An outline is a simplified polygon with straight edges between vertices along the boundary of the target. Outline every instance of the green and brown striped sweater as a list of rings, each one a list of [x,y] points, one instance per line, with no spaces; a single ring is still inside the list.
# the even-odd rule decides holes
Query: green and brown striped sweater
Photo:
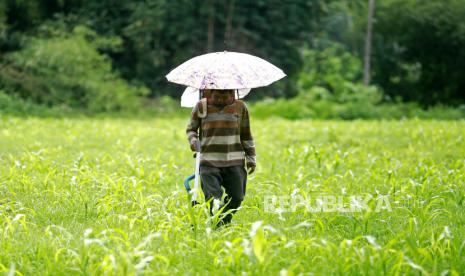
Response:
[[[200,100],[194,107],[186,131],[187,136],[190,143],[198,139],[198,132],[201,121],[201,129],[202,133],[201,144],[201,164],[218,167],[225,167],[239,165],[244,165],[245,161],[255,164],[256,160],[255,147],[252,135],[250,129],[250,123],[248,110],[244,102],[239,100],[234,100],[234,102],[221,108],[211,104],[207,104],[207,114],[205,118],[199,118],[199,111],[203,112]]]

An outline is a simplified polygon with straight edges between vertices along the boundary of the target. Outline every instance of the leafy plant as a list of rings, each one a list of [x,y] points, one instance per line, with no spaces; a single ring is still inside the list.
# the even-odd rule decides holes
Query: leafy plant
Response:
[[[84,27],[77,27],[69,34],[64,34],[50,38],[31,38],[21,51],[7,55],[7,63],[0,68],[0,77],[10,91],[15,91],[19,97],[49,106],[55,106],[64,105],[73,108],[82,108],[94,111],[134,110],[140,107],[140,101],[138,97],[147,93],[147,89],[143,87],[135,87],[130,85],[113,72],[110,59],[106,56],[99,53],[98,49],[105,43],[119,44],[119,40],[107,41],[99,38],[95,33]]]

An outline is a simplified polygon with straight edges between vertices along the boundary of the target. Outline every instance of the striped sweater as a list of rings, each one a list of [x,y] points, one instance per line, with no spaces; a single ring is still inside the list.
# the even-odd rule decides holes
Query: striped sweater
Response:
[[[199,118],[199,109],[202,114],[202,106],[200,100],[194,107],[186,131],[187,136],[190,143],[198,139],[198,130],[201,122],[201,129],[202,133],[201,142],[201,164],[217,167],[225,167],[239,165],[244,165],[244,162],[256,164],[255,144],[250,129],[249,113],[244,102],[239,100],[235,100],[232,104],[226,105],[223,109],[209,103],[207,106],[207,114],[205,118]],[[237,113],[242,109],[242,114]]]

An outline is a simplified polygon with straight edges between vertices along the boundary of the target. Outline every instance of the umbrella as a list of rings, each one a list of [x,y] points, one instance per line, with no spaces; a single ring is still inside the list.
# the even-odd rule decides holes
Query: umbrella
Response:
[[[194,107],[197,102],[199,101],[200,97],[199,93],[199,89],[191,87],[187,87],[181,97],[181,106],[184,107]],[[238,89],[238,97],[239,99],[243,98],[247,95],[248,95],[251,90],[252,89]]]
[[[195,57],[185,62],[174,69],[170,73],[166,75],[167,81],[200,89],[236,89],[253,88],[266,86],[286,76],[282,70],[270,63],[258,57],[244,53],[230,52],[229,51],[211,53]]]

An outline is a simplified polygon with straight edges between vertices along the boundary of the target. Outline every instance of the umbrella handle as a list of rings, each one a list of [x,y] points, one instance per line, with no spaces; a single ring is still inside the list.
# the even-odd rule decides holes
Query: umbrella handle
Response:
[[[192,191],[189,185],[189,182],[195,178],[195,174],[192,174],[185,178],[184,182],[184,186],[187,192],[190,193]],[[193,199],[191,201],[191,205],[192,207],[200,203]]]
[[[184,186],[187,192],[190,193],[191,189],[189,183],[189,182],[195,178],[195,174],[192,174],[185,178],[184,182]]]

